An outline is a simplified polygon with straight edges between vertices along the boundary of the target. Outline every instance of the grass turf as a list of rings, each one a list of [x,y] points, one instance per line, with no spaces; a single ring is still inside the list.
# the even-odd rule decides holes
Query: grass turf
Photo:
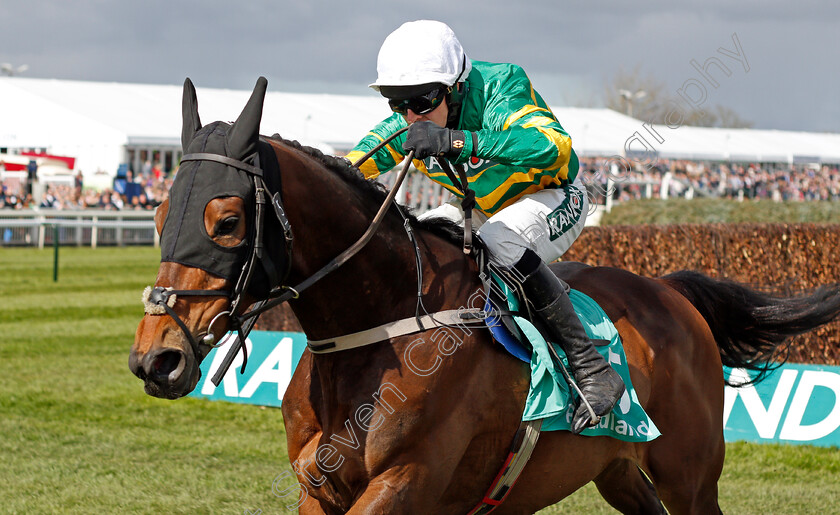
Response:
[[[0,513],[241,513],[284,513],[292,497],[281,499],[272,494],[273,479],[284,474],[283,487],[292,485],[285,446],[285,437],[280,410],[186,398],[174,402],[152,398],[144,394],[141,383],[126,368],[135,329],[143,313],[140,297],[143,287],[154,282],[159,254],[154,248],[62,248],[58,283],[52,282],[52,250],[0,248],[0,479]],[[727,445],[727,461],[720,484],[722,508],[728,513],[772,513],[777,514],[836,513],[840,502],[840,454],[839,450],[801,446],[766,446],[738,443]],[[543,513],[614,513],[591,484]]]

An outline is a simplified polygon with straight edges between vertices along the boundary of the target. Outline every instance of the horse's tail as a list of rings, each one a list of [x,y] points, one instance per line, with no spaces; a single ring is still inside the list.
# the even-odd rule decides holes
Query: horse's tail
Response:
[[[730,367],[750,369],[759,373],[751,382],[737,385],[751,384],[760,381],[770,372],[786,361],[789,353],[790,337],[807,332],[835,319],[840,313],[840,285],[823,286],[808,294],[790,297],[779,297],[754,290],[733,281],[713,279],[698,272],[681,271],[667,275],[662,278],[691,302],[707,322],[717,343],[723,364]]]

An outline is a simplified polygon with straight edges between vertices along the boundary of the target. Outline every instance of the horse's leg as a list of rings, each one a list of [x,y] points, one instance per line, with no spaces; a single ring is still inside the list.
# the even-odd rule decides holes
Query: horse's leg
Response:
[[[434,455],[433,450],[425,448],[425,452],[399,459],[402,464],[391,468],[371,479],[361,494],[354,502],[347,515],[379,515],[383,514],[406,515],[421,513],[448,513],[440,508],[440,497],[451,477],[446,473],[452,470],[428,468],[428,457]]]
[[[557,503],[597,477],[620,453],[631,452],[632,444],[603,436],[577,436],[568,431],[549,431],[543,432],[527,466],[503,503],[493,514],[505,515],[529,513],[533,513],[540,509]]]
[[[634,462],[627,459],[617,459],[610,464],[594,481],[602,497],[612,506],[625,515],[646,515],[667,514],[658,496],[654,487]]]
[[[651,465],[656,472],[652,472],[653,480],[662,499],[669,512],[674,515],[684,514],[688,515],[720,513],[718,502],[718,488],[717,484],[722,468],[724,456],[724,445],[721,438],[719,449],[713,449],[703,446],[708,454],[705,460],[690,455],[696,453],[696,449],[687,450],[684,446],[671,444],[665,445],[665,441],[661,442],[656,451],[652,450]],[[686,442],[685,446],[690,446],[691,442]]]
[[[703,441],[689,437],[682,439],[675,437],[668,440],[664,433],[651,447],[649,457],[652,479],[663,502],[672,515],[684,514],[688,515],[721,513],[718,503],[718,482],[723,465],[725,450],[722,434],[716,444],[709,442],[714,438],[707,438]]]
[[[298,515],[332,515],[321,507],[319,501],[312,497],[307,497],[302,504],[298,507]]]
[[[296,469],[299,488],[301,488],[298,511],[299,515],[332,515],[335,511],[331,512],[322,506],[320,500],[311,495],[307,486],[308,480],[300,474],[304,471],[319,479],[323,474],[317,469],[317,449],[321,436],[321,428],[313,409],[313,402],[311,384],[313,371],[312,364],[312,353],[304,352],[296,368],[293,376],[286,390],[282,404],[282,411],[286,429],[287,447],[290,462],[299,468]],[[292,510],[295,506],[287,504],[286,509]]]
[[[682,344],[663,349],[657,359],[657,371],[654,375],[653,392],[649,413],[663,434],[650,443],[645,458],[645,468],[670,514],[706,514],[719,513],[717,483],[723,467],[725,451],[723,432],[723,377],[716,347],[712,341],[702,342],[703,338],[711,338],[707,331],[697,339],[700,343],[691,344],[692,338],[685,338]],[[685,407],[692,413],[689,417],[679,406]],[[665,375],[669,384],[661,381]]]
[[[418,513],[413,510],[411,502],[406,500],[407,488],[412,482],[409,478],[402,478],[398,475],[387,474],[376,478],[368,484],[364,492],[353,504],[347,515],[402,514]]]

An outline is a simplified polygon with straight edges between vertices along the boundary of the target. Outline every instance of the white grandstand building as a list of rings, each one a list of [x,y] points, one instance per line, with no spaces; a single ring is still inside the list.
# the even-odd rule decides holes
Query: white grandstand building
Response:
[[[0,154],[14,155],[29,151],[75,158],[75,171],[82,171],[86,185],[109,186],[121,166],[138,172],[147,162],[158,162],[165,172],[176,166],[180,157],[181,107],[182,86],[112,83],[5,77],[0,79]],[[840,164],[840,134],[768,130],[654,126],[607,109],[553,107],[556,116],[572,137],[575,150],[582,156],[623,156],[647,149],[662,158],[710,161],[791,164]],[[271,91],[269,85],[261,127],[262,134],[280,133],[284,137],[337,154],[344,154],[376,123],[390,114],[386,102],[373,94],[367,96],[291,93]],[[251,92],[198,87],[199,113],[204,124],[216,120],[235,120]]]

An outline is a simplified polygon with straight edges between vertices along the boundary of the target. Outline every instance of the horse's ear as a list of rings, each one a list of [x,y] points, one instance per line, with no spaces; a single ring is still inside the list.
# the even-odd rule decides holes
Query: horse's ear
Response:
[[[257,81],[255,88],[248,102],[231,129],[227,132],[227,149],[230,157],[237,159],[243,159],[255,152],[259,138],[259,130],[267,84],[267,80],[261,76]]]
[[[181,138],[184,152],[196,133],[202,127],[197,108],[197,97],[195,87],[189,78],[185,78],[182,103],[182,134]]]

